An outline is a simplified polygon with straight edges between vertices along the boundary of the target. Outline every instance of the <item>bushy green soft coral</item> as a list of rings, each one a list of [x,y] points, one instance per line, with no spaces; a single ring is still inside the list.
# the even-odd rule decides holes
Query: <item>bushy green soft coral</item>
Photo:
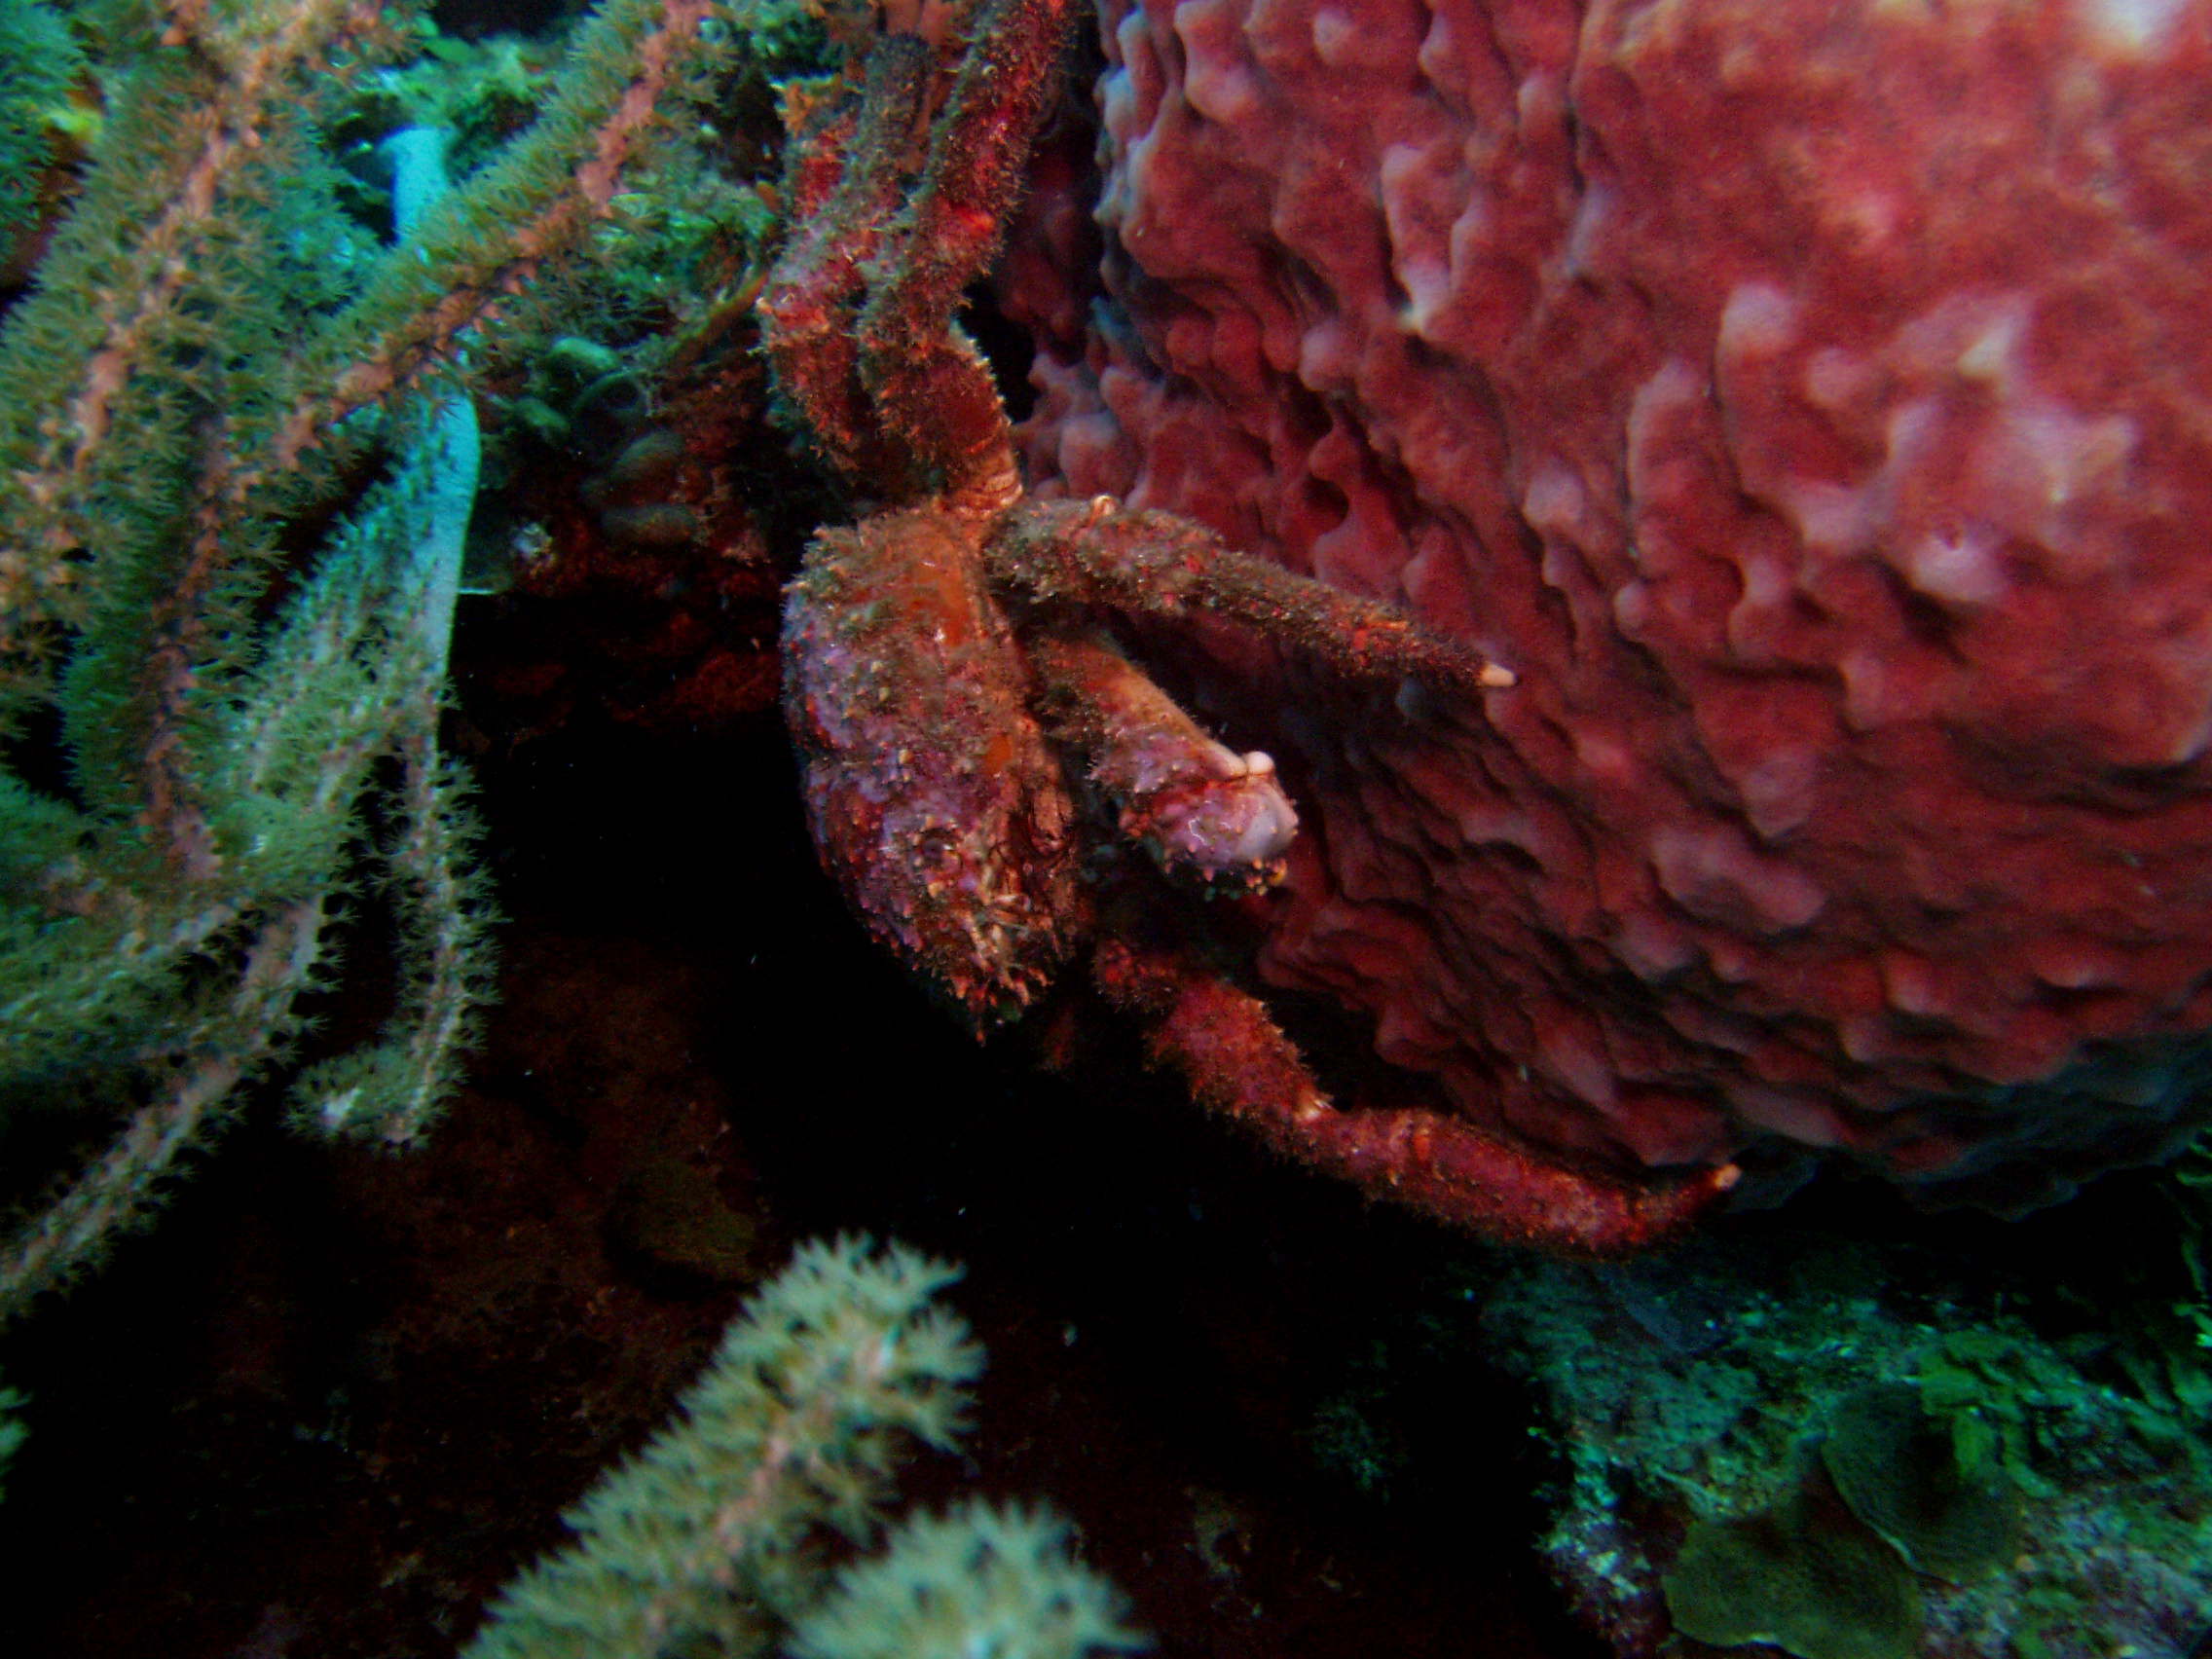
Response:
[[[1107,1580],[1069,1559],[1067,1527],[1044,1514],[976,1499],[942,1517],[918,1516],[901,1526],[880,1554],[841,1571],[835,1591],[798,1625],[789,1649],[794,1659],[1080,1659],[1091,1652],[1142,1650],[1149,1641],[1124,1624],[1123,1599]]]
[[[393,905],[406,964],[388,1042],[305,1078],[297,1122],[391,1147],[420,1137],[454,1086],[471,1010],[486,991],[485,912],[455,772],[435,749],[445,643],[429,641],[425,585],[398,579],[424,536],[441,440],[420,417],[607,308],[594,292],[682,288],[669,274],[750,260],[753,232],[719,234],[763,202],[733,180],[707,193],[742,205],[686,224],[681,247],[632,199],[643,181],[692,175],[708,107],[725,80],[767,75],[746,33],[753,11],[700,0],[608,0],[575,28],[531,124],[425,212],[401,246],[382,247],[345,210],[327,137],[376,64],[419,37],[410,7],[333,0],[81,0],[67,14],[96,66],[105,111],[28,287],[0,317],[0,738],[14,739],[0,764],[0,1198],[31,1204],[0,1227],[0,1319],[91,1268],[111,1239],[147,1221],[184,1158],[218,1133],[252,1082],[282,1065],[304,1026],[301,997],[335,978],[335,916],[368,874]],[[7,1136],[34,1113],[123,1124],[74,1174],[55,1168],[61,1135]],[[57,55],[19,43],[55,26],[33,0],[0,0],[10,76]],[[760,0],[763,37],[783,39],[796,0]],[[46,167],[0,160],[0,183],[25,183]]]
[[[599,1486],[569,1518],[578,1540],[509,1586],[468,1651],[469,1659],[649,1658],[672,1651],[738,1654],[762,1651],[777,1627],[810,1599],[819,1528],[865,1536],[890,1494],[890,1476],[909,1441],[947,1448],[964,1419],[982,1356],[962,1320],[932,1306],[958,1271],[896,1245],[878,1254],[865,1239],[803,1246],[790,1267],[750,1302],[704,1377],[684,1395],[676,1420]]]
[[[71,95],[85,68],[83,55],[63,20],[39,0],[0,0],[0,256],[32,227],[39,210],[42,188],[55,159],[56,139],[76,118]]]
[[[983,1358],[961,1320],[933,1304],[959,1272],[895,1243],[878,1252],[864,1238],[806,1245],[729,1328],[712,1367],[683,1398],[676,1420],[594,1490],[569,1518],[578,1539],[507,1587],[465,1659],[652,1659],[766,1654],[787,1633],[799,1659],[1071,1659],[1146,1645],[1122,1620],[1121,1598],[1104,1579],[1069,1560],[1066,1528],[1041,1515],[972,1502],[946,1517],[909,1519],[876,1557],[845,1568],[827,1597],[819,1545],[827,1529],[858,1542],[871,1534],[891,1493],[892,1473],[913,1442],[950,1449]]]

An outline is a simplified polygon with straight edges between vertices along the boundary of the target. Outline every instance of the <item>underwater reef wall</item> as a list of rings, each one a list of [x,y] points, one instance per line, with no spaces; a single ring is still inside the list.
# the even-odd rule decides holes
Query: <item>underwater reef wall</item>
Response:
[[[1104,297],[1084,324],[1032,264],[1011,279],[1044,343],[1026,455],[1037,487],[1189,514],[1249,550],[1407,608],[1519,674],[1476,707],[1416,692],[1356,698],[1231,641],[1211,660],[1272,689],[1245,705],[1316,809],[1263,965],[1270,978],[1366,1010],[1384,1059],[1434,1079],[1460,1112],[1547,1147],[1629,1166],[1750,1161],[1781,1177],[1839,1148],[1936,1199],[2028,1208],[2102,1169],[2164,1157],[2203,1123],[2212,986],[2212,4],[2018,0],[1954,5],[1788,0],[1105,0],[1100,86]]]

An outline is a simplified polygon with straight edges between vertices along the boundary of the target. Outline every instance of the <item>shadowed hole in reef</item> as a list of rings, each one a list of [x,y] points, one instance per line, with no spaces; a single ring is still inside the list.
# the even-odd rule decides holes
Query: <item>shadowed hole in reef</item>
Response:
[[[1035,402],[1035,389],[1029,382],[1029,371],[1036,352],[1031,335],[1009,320],[999,309],[986,280],[976,283],[967,291],[958,321],[985,357],[1010,419],[1017,423],[1027,418]]]
[[[1504,1659],[1594,1659],[1601,1649],[1567,1627],[1528,1547],[1537,1525],[1519,1399],[1476,1367],[1388,1378],[1412,1430],[1406,1475],[1385,1502],[1314,1468],[1310,1428],[1370,1333],[1416,1296],[1444,1242],[1431,1231],[1260,1155],[1202,1118],[1111,1031],[1082,1088],[1039,1076],[1017,1032],[978,1048],[869,947],[815,867],[781,730],[766,718],[721,737],[682,741],[576,728],[478,764],[511,976],[476,1083],[424,1152],[386,1159],[302,1143],[271,1125],[268,1102],[180,1188],[168,1214],[72,1298],[8,1336],[0,1373],[34,1396],[0,1520],[18,1593],[0,1602],[0,1651],[84,1656],[286,1651],[339,1656],[450,1652],[482,1598],[561,1531],[557,1518],[603,1463],[648,1433],[736,1304],[736,1286],[640,1282],[608,1260],[601,1218],[641,1160],[677,1158],[756,1217],[771,1261],[796,1237],[846,1228],[895,1235],[970,1266],[954,1300],[991,1350],[968,1456],[918,1465],[905,1490],[928,1500],[967,1488],[1050,1499],[1077,1521],[1087,1556],[1123,1584],[1163,1654],[1310,1656],[1461,1650],[1473,1629]]]

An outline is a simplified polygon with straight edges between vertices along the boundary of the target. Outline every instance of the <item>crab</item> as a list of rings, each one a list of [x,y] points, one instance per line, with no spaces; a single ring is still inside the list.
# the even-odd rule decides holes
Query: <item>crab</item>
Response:
[[[1280,878],[1299,818],[1268,755],[1234,751],[1204,731],[1116,642],[1119,620],[1172,627],[1201,614],[1256,631],[1328,674],[1352,681],[1421,682],[1438,695],[1476,699],[1511,673],[1385,608],[1230,549],[1209,532],[1166,513],[1025,497],[1010,423],[986,363],[952,319],[963,291],[993,259],[1035,128],[1053,93],[1070,0],[985,0],[950,64],[918,33],[884,33],[867,52],[861,88],[816,108],[793,140],[785,189],[792,233],[758,299],[762,343],[779,392],[866,516],[816,535],[787,596],[782,641],[786,708],[819,853],[869,933],[981,1034],[1022,1014],[1079,958],[1105,1000],[1143,1026],[1152,1059],[1182,1074],[1195,1097],[1293,1156],[1478,1233],[1580,1253],[1611,1253],[1660,1240],[1686,1225],[1734,1181],[1729,1167],[1668,1185],[1635,1186],[1551,1161],[1450,1113],[1343,1108],[1329,1100],[1259,998],[1212,967],[1203,951],[1124,920],[1143,888],[1112,847],[1140,847],[1169,881],[1213,895],[1260,893]]]

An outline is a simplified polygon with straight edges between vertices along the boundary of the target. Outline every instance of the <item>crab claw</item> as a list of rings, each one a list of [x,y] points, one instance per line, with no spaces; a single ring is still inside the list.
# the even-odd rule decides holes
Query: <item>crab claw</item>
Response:
[[[1260,751],[1239,755],[1215,740],[1101,634],[1088,632],[1031,640],[1029,656],[1039,674],[1052,735],[1088,756],[1092,780],[1117,806],[1122,832],[1142,845],[1169,874],[1192,876],[1208,887],[1256,892],[1281,879],[1283,858],[1299,827],[1296,811],[1278,784],[1272,759]]]
[[[1280,879],[1283,859],[1299,828],[1296,811],[1276,781],[1272,757],[1257,750],[1240,756],[1214,743],[1206,776],[1133,793],[1121,812],[1121,830],[1145,846],[1171,872],[1188,870],[1211,885],[1267,886]]]

